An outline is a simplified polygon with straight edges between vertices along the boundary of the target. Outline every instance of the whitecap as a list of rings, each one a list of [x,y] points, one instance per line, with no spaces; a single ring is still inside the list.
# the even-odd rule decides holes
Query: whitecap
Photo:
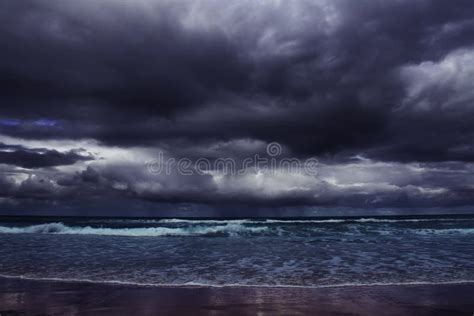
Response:
[[[182,228],[155,227],[135,228],[109,228],[85,226],[86,227],[75,227],[67,226],[59,222],[57,223],[50,223],[21,227],[12,227],[0,226],[0,233],[7,233],[11,234],[24,233],[29,234],[52,234],[75,235],[93,235],[116,236],[143,237],[172,236],[211,236],[215,235],[234,236],[243,235],[253,233],[260,233],[265,231],[268,227],[247,227],[241,224],[228,224],[220,226],[194,226]]]

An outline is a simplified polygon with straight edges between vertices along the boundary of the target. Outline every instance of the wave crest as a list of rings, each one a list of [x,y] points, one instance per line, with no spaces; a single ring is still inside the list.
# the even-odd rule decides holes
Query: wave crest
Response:
[[[0,226],[0,233],[5,233],[16,234],[20,233],[43,234],[57,234],[80,235],[93,235],[116,236],[141,237],[176,236],[232,236],[245,235],[267,231],[267,227],[247,227],[241,224],[229,224],[211,227],[200,226],[181,228],[155,227],[137,228],[98,228],[89,226],[83,227],[71,227],[59,222],[57,223],[51,223],[35,225],[24,227],[10,227]]]

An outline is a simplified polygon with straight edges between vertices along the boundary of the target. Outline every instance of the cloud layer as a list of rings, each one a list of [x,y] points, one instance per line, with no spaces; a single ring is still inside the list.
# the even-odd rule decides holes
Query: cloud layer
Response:
[[[5,46],[0,53],[0,168],[1,206],[5,210],[54,207],[82,212],[93,205],[109,210],[121,204],[133,209],[196,208],[207,206],[214,209],[237,208],[335,207],[402,208],[470,206],[473,202],[474,118],[474,4],[470,1],[350,1],[173,1],[72,1],[7,0],[0,3],[1,35]],[[188,176],[177,173],[152,175],[144,163],[164,152],[167,158],[209,159],[232,158],[238,163],[258,153],[264,155],[266,145],[277,141],[283,148],[282,156],[303,160],[314,156],[321,162],[318,174],[266,172],[231,175],[216,171],[205,174]]]

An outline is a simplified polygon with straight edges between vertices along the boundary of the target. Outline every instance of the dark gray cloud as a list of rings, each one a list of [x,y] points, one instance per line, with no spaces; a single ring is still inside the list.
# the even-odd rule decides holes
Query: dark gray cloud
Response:
[[[41,194],[29,194],[42,185],[23,179],[5,183],[16,183],[15,195],[60,199],[74,190],[88,192],[93,196],[107,195],[111,205],[123,198],[156,203],[198,203],[224,205],[260,205],[399,206],[471,205],[474,122],[474,84],[474,4],[467,0],[451,2],[433,0],[384,2],[374,1],[296,1],[274,2],[237,1],[231,4],[213,1],[76,1],[7,0],[0,4],[1,34],[4,47],[0,53],[0,133],[6,138],[0,156],[0,163],[26,168],[38,168],[79,164],[81,169],[42,174],[55,185]],[[365,179],[363,175],[340,182],[345,173],[338,172],[333,183],[330,176],[304,180],[267,177],[261,186],[255,186],[255,179],[227,176],[218,181],[215,175],[151,177],[139,162],[156,154],[158,148],[175,157],[206,158],[232,157],[240,161],[245,157],[264,150],[267,143],[275,141],[284,146],[285,155],[303,159],[315,156],[335,170],[352,164],[351,158],[358,155],[370,159],[373,169],[378,162],[396,166],[403,179],[396,182],[385,172],[380,171],[385,179]],[[87,161],[92,157],[70,149],[59,151],[53,145],[59,142],[93,142],[99,156],[105,151],[120,148],[125,154],[108,156],[102,161]],[[461,172],[448,169],[441,178],[433,169],[459,162]],[[407,167],[415,164],[430,167],[416,178]],[[36,142],[36,146],[20,145],[22,140]]]
[[[6,145],[0,142],[0,163],[12,165],[30,169],[33,168],[38,168],[51,167],[65,165],[71,165],[79,161],[94,160],[93,156],[82,149],[72,150],[65,152],[58,152],[60,151],[41,148],[26,148],[20,145]]]

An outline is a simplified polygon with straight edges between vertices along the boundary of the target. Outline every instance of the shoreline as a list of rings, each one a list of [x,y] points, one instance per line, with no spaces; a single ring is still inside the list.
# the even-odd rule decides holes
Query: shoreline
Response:
[[[86,279],[73,279],[51,278],[41,278],[20,276],[0,275],[0,283],[3,279],[22,280],[27,281],[67,283],[88,284],[137,287],[142,288],[187,288],[192,289],[213,288],[217,289],[226,288],[243,288],[258,289],[273,288],[284,289],[288,288],[303,289],[320,289],[343,288],[373,287],[408,286],[432,286],[453,285],[474,284],[474,280],[459,280],[434,282],[424,281],[404,282],[382,283],[348,283],[321,285],[293,285],[277,284],[273,285],[267,284],[262,285],[252,284],[229,284],[219,285],[215,284],[195,283],[190,282],[181,284],[163,283],[164,284],[150,283],[142,283],[126,281],[119,281],[107,280],[101,281]]]
[[[289,287],[246,287],[160,286],[145,286],[126,284],[114,284],[43,280],[33,280],[0,277],[0,315],[28,315],[32,314],[51,315],[112,315],[132,313],[136,315],[179,315],[195,313],[202,315],[252,315],[256,314],[265,315],[365,315],[372,314],[395,315],[472,315],[474,311],[474,282],[438,284],[371,285],[313,288]]]

